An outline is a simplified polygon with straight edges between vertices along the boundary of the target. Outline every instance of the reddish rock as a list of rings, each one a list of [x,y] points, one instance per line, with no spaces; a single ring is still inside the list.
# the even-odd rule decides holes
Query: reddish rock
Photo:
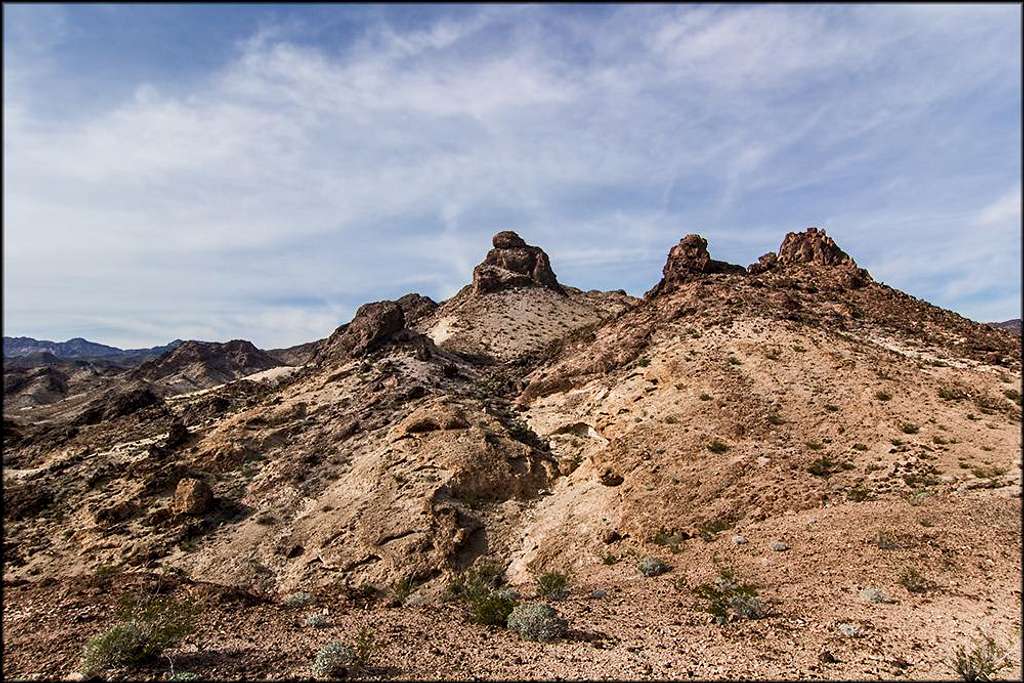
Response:
[[[492,292],[515,287],[544,287],[559,292],[563,292],[552,269],[547,255],[541,248],[529,245],[513,231],[501,231],[492,238],[493,249],[489,251],[484,261],[475,268],[473,274],[473,292],[478,294]]]
[[[664,267],[662,280],[645,295],[649,298],[671,290],[677,285],[711,274],[720,273],[746,274],[746,269],[740,266],[712,259],[707,251],[707,240],[697,234],[689,234],[684,237],[670,250]]]
[[[826,232],[815,227],[811,227],[800,233],[791,232],[786,235],[778,252],[778,262],[784,265],[805,263],[826,266],[837,266],[854,268],[858,266],[851,257],[842,250]]]
[[[757,262],[748,266],[747,269],[748,273],[755,275],[766,272],[775,268],[778,262],[778,258],[775,252],[769,252],[759,257]]]
[[[200,515],[206,512],[212,506],[213,500],[212,490],[205,482],[192,478],[183,478],[178,482],[172,503],[172,510],[175,514],[184,515]]]
[[[361,305],[351,322],[338,328],[324,343],[318,355],[318,360],[342,360],[359,356],[374,348],[388,338],[404,329],[405,317],[402,307],[395,301],[381,301]]]

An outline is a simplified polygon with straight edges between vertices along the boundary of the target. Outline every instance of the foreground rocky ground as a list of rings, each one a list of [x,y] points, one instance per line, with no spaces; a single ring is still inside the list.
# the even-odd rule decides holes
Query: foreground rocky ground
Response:
[[[418,294],[368,305],[326,339],[277,353],[304,365],[287,367],[248,348],[199,348],[152,361],[127,384],[103,384],[57,403],[4,414],[4,670],[15,677],[69,677],[81,669],[84,643],[117,623],[113,608],[124,598],[163,596],[195,604],[195,630],[157,656],[95,673],[112,678],[165,678],[186,672],[206,678],[311,677],[314,657],[328,643],[373,635],[368,661],[346,675],[371,678],[950,678],[954,651],[986,636],[1008,651],[1000,676],[1020,678],[1021,540],[1020,337],[973,322],[877,283],[820,230],[788,234],[777,254],[767,254],[746,269],[711,259],[703,238],[687,235],[669,254],[662,280],[641,300],[619,292],[585,292],[558,283],[545,252],[504,231],[463,291],[440,305]],[[506,628],[474,624],[450,587],[484,565],[497,565],[521,600],[533,600],[537,576],[553,572],[570,578],[568,597],[547,601],[567,620],[568,632],[550,642],[528,642]],[[725,572],[757,594],[717,623],[702,590]],[[227,382],[193,392],[197,379]],[[259,372],[231,381],[244,366]],[[663,561],[665,571],[640,572]]]

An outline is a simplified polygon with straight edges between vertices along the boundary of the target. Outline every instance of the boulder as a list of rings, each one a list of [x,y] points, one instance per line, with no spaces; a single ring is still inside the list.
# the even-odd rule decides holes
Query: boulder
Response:
[[[778,263],[778,258],[775,252],[769,252],[759,257],[757,262],[750,265],[746,268],[749,274],[756,275],[772,270]]]
[[[560,293],[564,292],[551,268],[547,254],[539,247],[528,245],[519,235],[512,231],[501,231],[492,238],[493,249],[489,251],[484,261],[474,269],[472,291],[477,294],[482,294],[517,287],[544,287]]]
[[[209,510],[213,502],[213,493],[209,486],[201,480],[192,478],[183,478],[177,484],[171,506],[174,513],[180,515],[200,515]]]

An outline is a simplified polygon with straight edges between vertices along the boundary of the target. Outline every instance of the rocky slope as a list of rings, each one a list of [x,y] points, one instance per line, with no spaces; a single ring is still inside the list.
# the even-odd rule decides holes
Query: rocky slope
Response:
[[[185,342],[169,353],[144,363],[128,374],[128,378],[154,384],[170,393],[177,393],[205,389],[282,365],[277,359],[244,340],[234,340],[224,343],[192,341]]]
[[[670,251],[661,280],[640,300],[615,292],[583,292],[558,282],[547,255],[510,232],[500,232],[469,286],[440,306],[419,294],[365,305],[274,385],[240,379],[203,392],[162,396],[159,381],[211,377],[200,349],[187,349],[171,364],[140,366],[139,381],[39,421],[5,425],[5,667],[16,674],[68,675],[85,638],[110,621],[103,611],[114,593],[151,590],[155,582],[203,601],[202,630],[170,655],[206,677],[305,677],[317,646],[369,624],[381,638],[378,677],[831,677],[948,677],[951,650],[981,632],[1010,645],[1020,633],[1020,339],[945,311],[875,281],[820,229],[787,234],[779,250],[746,268],[712,260],[703,237],[687,235]],[[557,608],[570,620],[569,636],[553,644],[523,643],[508,631],[467,624],[440,601],[453,575],[485,561],[499,562],[518,591],[530,595],[535,574],[555,569],[573,577],[573,591]],[[724,568],[759,587],[765,618],[714,624],[693,590]],[[326,632],[308,628],[281,601],[291,591],[306,591],[332,615]],[[637,572],[637,559],[659,556],[672,570],[653,579]],[[267,359],[240,348],[237,366],[250,370]],[[160,678],[165,667],[156,664],[120,674]],[[403,608],[384,606],[400,591]]]
[[[134,366],[149,358],[160,356],[182,344],[182,340],[176,340],[166,345],[148,348],[124,349],[101,344],[81,338],[74,338],[64,342],[56,342],[25,337],[9,337],[5,336],[3,340],[3,354],[5,359],[31,356],[35,354],[47,353],[61,359],[76,360],[104,360],[118,363],[125,367]]]

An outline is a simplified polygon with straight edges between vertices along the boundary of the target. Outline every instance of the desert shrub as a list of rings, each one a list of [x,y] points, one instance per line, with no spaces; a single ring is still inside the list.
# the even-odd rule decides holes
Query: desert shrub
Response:
[[[504,626],[510,613],[517,603],[514,593],[503,586],[504,582],[504,570],[496,564],[484,562],[456,577],[449,585],[449,595],[463,603],[471,621],[484,625]]]
[[[712,542],[717,534],[728,529],[732,528],[735,522],[733,518],[727,516],[711,519],[706,521],[701,524],[698,530],[701,537],[705,542]]]
[[[908,422],[900,424],[900,428],[903,433],[910,434],[917,434],[919,431],[919,426],[913,423]]]
[[[526,640],[546,642],[563,637],[567,630],[567,622],[559,616],[555,609],[545,603],[528,603],[515,607],[508,616],[507,625],[510,630],[514,631]]]
[[[710,452],[717,454],[721,454],[726,452],[730,449],[728,445],[717,438],[713,438],[707,447]]]
[[[770,413],[767,418],[768,423],[774,426],[779,426],[785,424],[785,420],[782,416],[777,413]]]
[[[415,589],[415,585],[413,581],[407,577],[395,581],[389,586],[390,604],[394,606],[402,606]]]
[[[923,593],[928,591],[931,586],[930,582],[915,568],[909,566],[900,573],[899,582],[909,593]]]
[[[1010,666],[1008,651],[997,644],[994,639],[988,636],[984,636],[979,640],[975,640],[969,652],[962,644],[958,646],[949,662],[954,672],[961,680],[970,682],[991,680],[1001,671]]]
[[[185,681],[200,680],[201,678],[199,675],[193,672],[185,671],[172,673],[166,680],[171,681]]]
[[[345,677],[350,669],[355,668],[355,652],[351,647],[338,641],[332,641],[320,649],[315,656],[312,668],[312,675],[317,678],[334,678]]]
[[[638,569],[643,576],[652,577],[667,573],[671,568],[668,564],[658,558],[647,556],[638,561]]]
[[[611,553],[607,553],[601,556],[602,564],[611,566],[618,563],[622,558]]]
[[[868,446],[864,444],[860,443],[856,443],[852,444],[852,449],[859,451],[866,451],[868,450]]]
[[[730,355],[727,360],[727,362],[731,365],[739,365],[743,364],[741,362],[737,357]]]
[[[669,547],[673,554],[679,553],[681,549],[680,544],[686,540],[688,536],[677,531],[667,531],[663,529],[657,532],[651,541],[658,545]]]
[[[992,479],[1001,476],[1007,472],[1007,468],[1005,467],[993,465],[980,465],[978,466],[971,467],[971,471],[974,476],[984,479]]]
[[[841,409],[839,407],[833,404],[828,404],[824,405],[824,410],[828,412],[837,412]]]
[[[307,605],[311,603],[313,599],[312,595],[306,592],[295,592],[285,597],[282,602],[282,605],[287,608],[299,608]]]
[[[1015,389],[1006,389],[1003,393],[1006,398],[1016,403],[1021,404],[1021,394],[1019,390]]]
[[[881,550],[894,550],[902,547],[901,538],[895,533],[887,531],[878,531],[872,539],[872,543]]]
[[[312,667],[312,672],[315,678],[344,678],[350,673],[359,671],[369,666],[372,659],[379,647],[371,631],[364,626],[359,632],[351,645],[337,641],[331,641],[317,652]]]
[[[958,387],[952,386],[943,386],[938,389],[938,394],[939,398],[949,401],[958,400],[962,400],[968,397],[968,394],[963,390]]]
[[[717,623],[722,624],[731,619],[756,619],[765,616],[766,608],[758,597],[755,585],[739,582],[732,571],[728,569],[722,569],[714,582],[702,584],[694,589],[695,595],[705,601],[705,610],[714,616]]]
[[[306,618],[305,623],[307,626],[315,628],[326,628],[330,623],[326,610],[311,614]]]
[[[884,402],[888,401],[893,397],[889,393],[883,390],[875,391],[874,397],[878,400]]]
[[[871,491],[860,483],[859,483],[847,492],[847,499],[854,502],[862,502],[873,498]]]
[[[821,456],[813,461],[807,468],[807,472],[815,476],[822,477],[829,477],[840,469],[841,464],[833,460],[827,456]]]
[[[568,595],[568,577],[564,574],[556,572],[547,572],[537,577],[536,582],[538,595],[545,598],[556,600],[562,599]]]
[[[640,367],[646,367],[650,365],[650,359],[645,356],[641,356],[636,360],[636,365]]]
[[[708,394],[706,392],[702,392],[699,396],[700,401],[708,401],[712,399],[712,397]]]
[[[81,671],[88,675],[112,668],[137,665],[151,660],[177,644],[194,629],[195,609],[192,603],[163,598],[123,603],[118,613],[120,621],[107,630],[91,638],[86,644],[83,650]]]
[[[814,451],[818,451],[822,450],[823,446],[821,442],[811,440],[805,442],[805,446],[810,450]]]

